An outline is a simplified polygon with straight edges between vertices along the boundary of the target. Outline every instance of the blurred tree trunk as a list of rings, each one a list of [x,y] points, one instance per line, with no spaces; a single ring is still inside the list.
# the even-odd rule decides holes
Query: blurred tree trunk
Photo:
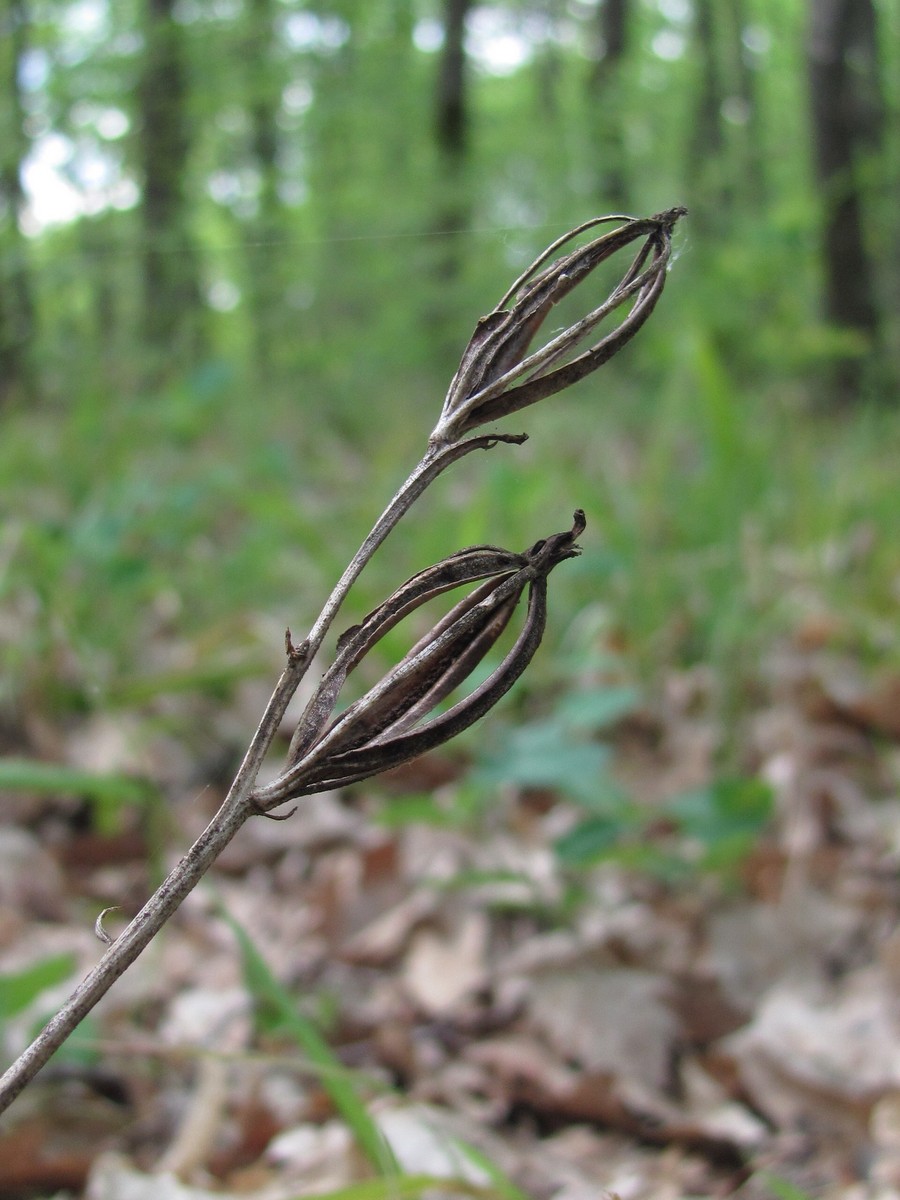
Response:
[[[151,373],[155,375],[163,365],[185,366],[198,351],[201,320],[201,306],[197,257],[190,234],[186,182],[190,146],[187,107],[187,81],[180,27],[173,18],[175,0],[144,0],[145,47],[138,96],[141,118],[139,150],[144,181],[142,212],[143,226],[144,332],[152,359]]]
[[[469,119],[467,101],[467,77],[464,44],[465,22],[472,0],[444,0],[444,42],[439,64],[435,126],[438,146],[446,161],[456,165],[463,157],[467,148],[469,135]]]
[[[602,0],[596,11],[594,60],[588,79],[588,95],[589,117],[597,164],[596,192],[601,204],[622,211],[627,210],[629,192],[627,176],[624,130],[625,99],[624,94],[624,79],[631,11],[630,0]]]
[[[413,39],[416,20],[411,0],[393,0],[388,7],[389,32],[385,45],[385,62],[396,87],[408,95],[411,91],[411,67],[414,50]],[[407,178],[409,173],[411,140],[406,120],[389,122],[385,134],[385,160],[390,170],[398,173],[400,178]]]
[[[35,334],[35,311],[26,242],[19,225],[24,199],[21,177],[21,166],[27,150],[27,141],[24,131],[24,113],[19,80],[19,68],[26,44],[28,17],[25,0],[7,0],[0,22],[0,61],[5,94],[0,117],[0,404],[34,395],[33,343]]]
[[[247,99],[250,122],[250,150],[260,181],[258,209],[247,251],[248,284],[247,289],[253,327],[253,347],[256,371],[264,383],[271,378],[278,354],[282,324],[285,284],[283,266],[285,233],[278,188],[279,168],[278,118],[282,82],[274,60],[276,7],[272,0],[250,0],[246,12],[248,23],[245,42],[245,60]]]
[[[559,126],[561,111],[560,89],[565,73],[564,58],[559,46],[553,39],[547,39],[543,44],[535,48],[533,66],[539,119],[551,125]]]
[[[748,48],[744,43],[745,31],[748,25],[745,0],[731,0],[728,7],[729,25],[729,73],[734,82],[734,91],[724,103],[733,105],[732,118],[740,137],[739,144],[739,156],[744,202],[757,206],[765,203],[766,193],[763,152],[759,123],[759,108],[757,100],[756,75],[750,60]]]
[[[436,235],[432,262],[433,290],[423,312],[426,339],[432,360],[449,368],[458,351],[458,327],[462,319],[461,306],[463,288],[464,232],[471,225],[471,185],[468,159],[471,141],[471,118],[469,102],[468,72],[464,42],[466,17],[472,6],[472,0],[443,0],[444,39],[437,70],[433,129],[437,154],[436,195],[431,228]]]
[[[872,265],[866,247],[861,166],[866,153],[876,151],[884,122],[878,70],[875,10],[871,0],[810,0],[809,18],[808,61],[815,162],[821,205],[821,248],[824,283],[823,305],[825,318],[838,328],[857,336],[859,350],[842,354],[837,362],[833,382],[836,399],[848,400],[858,393],[866,373],[865,358],[878,344],[879,318]]]
[[[468,76],[464,44],[465,24],[473,0],[444,0],[444,41],[438,67],[434,129],[440,164],[438,210],[436,216],[436,231],[442,235],[439,274],[446,281],[460,274],[461,252],[457,234],[469,224],[470,207],[466,163],[470,142],[470,116],[468,98]]]
[[[717,215],[730,205],[732,197],[725,156],[725,141],[722,123],[722,114],[725,95],[720,67],[714,0],[694,0],[693,45],[699,72],[696,100],[687,146],[687,178],[688,204],[700,220],[715,221]]]

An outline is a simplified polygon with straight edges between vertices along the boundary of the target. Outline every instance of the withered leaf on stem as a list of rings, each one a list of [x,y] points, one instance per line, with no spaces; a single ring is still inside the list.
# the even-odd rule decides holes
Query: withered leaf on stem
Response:
[[[441,744],[477,721],[505,694],[529,664],[546,627],[546,578],[558,563],[581,552],[575,541],[585,527],[584,512],[576,511],[572,529],[540,541],[522,555],[487,545],[461,551],[411,578],[360,623],[341,636],[336,657],[302,715],[291,746],[288,768],[272,783],[254,791],[255,805],[264,812],[290,799],[358,781],[409,760]],[[383,679],[337,717],[331,716],[343,683],[367,652],[404,616],[437,595],[468,583],[479,583],[430,630]],[[427,717],[471,673],[502,635],[527,588],[529,593],[524,627],[503,660],[479,687],[438,716]]]
[[[678,207],[648,218],[598,218],[575,229],[549,247],[509,289],[495,310],[479,321],[448,392],[439,421],[431,437],[432,445],[447,445],[482,424],[504,417],[574,384],[608,360],[636,334],[652,312],[662,292],[671,253],[671,231],[686,209]],[[528,356],[528,347],[553,307],[586,279],[602,262],[639,239],[644,239],[627,270],[603,302]],[[576,236],[597,225],[610,220],[622,220],[622,225],[555,260],[549,267],[535,274],[551,255]],[[606,335],[587,349],[557,366],[615,310],[630,304],[625,317]],[[515,292],[515,301],[509,309],[505,307]]]

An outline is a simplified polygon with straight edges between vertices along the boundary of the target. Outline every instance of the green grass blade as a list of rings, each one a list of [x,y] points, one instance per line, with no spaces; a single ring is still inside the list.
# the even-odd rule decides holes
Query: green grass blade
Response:
[[[418,1200],[426,1191],[439,1190],[443,1196],[456,1196],[470,1198],[474,1200],[501,1200],[514,1196],[521,1200],[531,1200],[519,1191],[508,1193],[493,1186],[487,1186],[453,1178],[418,1175],[401,1175],[394,1178],[380,1178],[358,1182],[328,1193],[298,1196],[295,1200]]]
[[[533,1200],[514,1184],[500,1167],[489,1158],[483,1151],[460,1139],[454,1139],[454,1143],[463,1156],[487,1174],[491,1182],[491,1187],[480,1189],[480,1194],[495,1196],[500,1200]]]
[[[60,793],[86,796],[98,800],[125,803],[140,803],[157,794],[155,787],[147,780],[124,774],[101,774],[61,765],[17,758],[0,758],[0,789],[10,791],[27,791],[45,794]]]
[[[812,1200],[810,1194],[783,1177],[766,1172],[762,1172],[753,1179],[761,1181],[778,1200]]]
[[[76,957],[70,953],[60,953],[43,959],[18,971],[0,974],[0,1023],[24,1010],[41,991],[65,981],[75,972],[77,965]]]
[[[244,929],[230,914],[221,908],[222,915],[234,933],[241,953],[247,985],[258,1004],[265,1005],[278,1016],[280,1024],[293,1038],[317,1072],[322,1084],[335,1107],[353,1133],[360,1147],[377,1173],[393,1182],[400,1174],[397,1161],[388,1143],[357,1093],[354,1077],[337,1058],[314,1024],[298,1010],[294,998],[276,979]]]
[[[111,832],[115,829],[119,810],[128,805],[143,805],[159,796],[159,790],[148,780],[122,773],[106,774],[87,771],[64,765],[10,757],[0,758],[0,791],[19,792],[23,791],[47,795],[72,795],[85,797],[94,802],[96,826],[100,832]]]

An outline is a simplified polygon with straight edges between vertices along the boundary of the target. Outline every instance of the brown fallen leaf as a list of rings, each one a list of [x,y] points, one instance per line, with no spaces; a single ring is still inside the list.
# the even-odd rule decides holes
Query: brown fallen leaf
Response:
[[[900,673],[885,673],[869,683],[845,684],[841,687],[836,681],[829,689],[828,694],[839,714],[872,732],[900,741]]]
[[[872,1107],[884,1096],[900,1090],[900,1033],[893,991],[884,973],[878,967],[867,967],[853,973],[839,987],[789,981],[777,984],[764,996],[751,1023],[719,1044],[720,1050],[733,1056],[742,1085],[758,1109],[782,1129],[799,1126],[839,1131],[846,1137],[860,1137],[867,1127]]]
[[[447,1015],[486,981],[486,958],[489,928],[486,916],[479,912],[466,912],[456,920],[448,933],[443,936],[430,929],[422,929],[413,936],[401,970],[403,985],[413,1000],[426,1014],[434,1017]]]
[[[526,1003],[529,1020],[566,1061],[576,1062],[588,1071],[608,1073],[663,1092],[671,1081],[671,1064],[680,1034],[676,1018],[666,1000],[668,989],[666,978],[651,971],[630,968],[600,969],[586,967],[535,977]]]
[[[357,965],[386,966],[401,954],[416,928],[424,921],[434,916],[439,906],[439,897],[436,891],[420,889],[409,893],[398,903],[349,937],[340,947],[339,954],[342,961]]]

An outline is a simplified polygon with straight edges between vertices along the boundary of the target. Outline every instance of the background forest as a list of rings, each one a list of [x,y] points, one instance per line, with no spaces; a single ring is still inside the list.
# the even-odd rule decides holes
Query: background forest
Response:
[[[446,502],[427,535],[443,542],[522,538],[559,487],[604,521],[582,583],[612,609],[638,656],[692,661],[737,648],[793,616],[784,582],[747,576],[774,568],[767,551],[751,564],[754,547],[794,548],[814,575],[824,567],[823,546],[890,520],[893,496],[885,455],[894,409],[898,289],[896,9],[886,4],[646,3],[475,5],[237,3],[85,3],[10,3],[6,11],[0,344],[5,421],[1,468],[10,505],[4,590],[16,628],[6,694],[13,701],[40,662],[56,678],[62,651],[73,690],[94,705],[142,670],[132,654],[156,609],[178,607],[181,631],[214,630],[252,609],[289,611],[298,627],[318,578],[329,579],[397,475],[396,461],[423,439],[472,325],[533,253],[565,229],[601,211],[651,212],[685,202],[676,287],[654,321],[654,334],[573,400],[535,418],[560,448],[527,471],[510,458],[471,475],[476,503]],[[894,606],[890,537],[862,537],[874,544],[851,578],[828,578],[835,602],[866,640]]]
[[[421,451],[472,327],[545,244],[592,215],[686,207],[663,300],[634,344],[574,389],[504,424],[530,442],[468,459],[431,491],[353,590],[342,621],[357,620],[403,579],[461,546],[484,542],[520,549],[585,509],[584,556],[554,577],[546,644],[506,705],[444,754],[257,834],[224,868],[219,896],[242,923],[236,935],[211,900],[199,902],[148,969],[42,1086],[0,1158],[23,1164],[43,1145],[50,1169],[0,1177],[0,1195],[80,1193],[92,1167],[99,1197],[102,1149],[236,1192],[277,1133],[349,1127],[365,1149],[369,1117],[320,1081],[350,1065],[353,1094],[383,1102],[385,1081],[501,1138],[467,1157],[466,1194],[581,1198],[615,1186],[627,1198],[693,1195],[892,1197],[900,1186],[900,1042],[881,1008],[856,1056],[783,1092],[729,1044],[757,1027],[766,1002],[800,961],[810,968],[797,1028],[814,1029],[823,994],[848,1023],[821,1035],[811,1059],[860,1026],[854,998],[896,986],[900,948],[883,949],[898,916],[900,673],[897,449],[900,432],[900,8],[889,0],[382,0],[2,0],[0,11],[0,794],[3,798],[0,971],[16,999],[0,1006],[7,1055],[97,952],[89,930],[99,907],[120,903],[129,916],[228,784],[283,661],[283,627],[303,631],[378,512]],[[419,1195],[409,1179],[457,1171],[404,1160],[403,1136],[380,1127],[398,1158],[339,1171],[318,1141],[277,1196],[318,1195],[374,1173],[358,1196]],[[258,1022],[227,1045],[245,1068],[210,1084],[177,997],[229,989],[255,999]],[[593,1025],[577,1005],[560,1024],[584,1034],[573,1048],[551,1016],[565,1002],[540,980],[510,1000],[528,954],[557,965],[563,935],[573,990],[602,988],[622,1043],[658,1047],[659,1059],[586,1045]],[[286,1031],[258,1014],[313,995],[283,1111],[253,1073]],[[71,1133],[82,1157],[51,1145],[70,1088],[93,1090],[92,1130]],[[195,1087],[215,1118],[192,1158],[176,1140]],[[503,1096],[444,1072],[461,1048]],[[609,1091],[585,1100],[581,1071],[591,1056]],[[438,927],[445,958],[421,960],[422,925]],[[710,1125],[692,1087],[708,1086],[727,1116]],[[273,1157],[257,1185],[275,1187],[288,1159]],[[625,1025],[637,1009],[657,1024],[632,1036]],[[392,933],[369,934],[367,919],[394,915]],[[516,1070],[496,1047],[514,1027]],[[456,978],[437,1000],[427,979]]]

